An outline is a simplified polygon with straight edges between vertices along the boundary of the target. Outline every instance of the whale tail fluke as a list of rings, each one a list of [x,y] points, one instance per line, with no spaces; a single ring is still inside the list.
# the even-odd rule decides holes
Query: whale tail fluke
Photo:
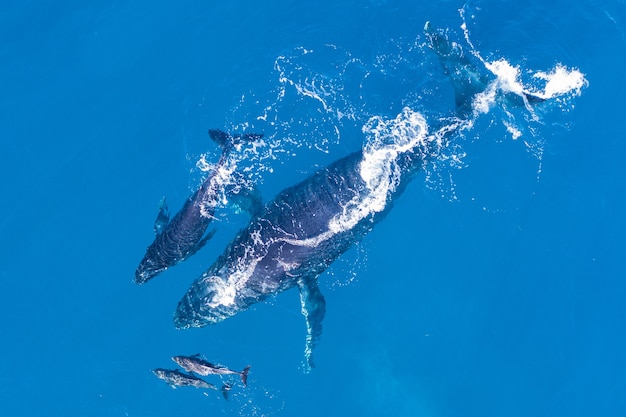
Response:
[[[249,365],[242,370],[242,371],[240,375],[241,377],[242,382],[245,388],[246,386],[247,388],[247,380],[249,371],[251,366]]]
[[[218,129],[209,129],[208,133],[211,139],[215,142],[224,150],[229,150],[235,145],[241,142],[242,140],[252,142],[259,139],[263,138],[264,134],[262,133],[252,133],[240,134],[232,135],[228,133]]]

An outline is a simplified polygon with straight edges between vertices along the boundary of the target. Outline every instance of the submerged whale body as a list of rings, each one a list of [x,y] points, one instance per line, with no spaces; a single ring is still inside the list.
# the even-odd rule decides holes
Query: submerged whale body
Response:
[[[363,131],[373,134],[373,139],[361,150],[346,156],[318,171],[298,184],[284,190],[268,203],[231,242],[211,267],[194,282],[180,301],[174,314],[174,322],[177,328],[199,327],[220,322],[273,295],[294,287],[299,289],[303,312],[307,325],[305,356],[307,369],[313,366],[312,352],[320,337],[325,309],[325,300],[319,289],[317,278],[335,260],[368,232],[389,210],[393,201],[412,177],[436,154],[448,137],[468,124],[473,96],[485,89],[488,80],[456,49],[451,46],[443,33],[434,31],[428,24],[425,28],[432,49],[438,54],[445,72],[451,76],[457,103],[457,118],[431,133],[423,116],[407,108],[393,120],[372,119]]]
[[[231,168],[229,157],[234,148],[243,140],[251,141],[259,138],[263,135],[252,134],[240,135],[231,135],[218,130],[209,130],[209,136],[222,147],[222,153],[218,162],[213,170],[202,183],[196,192],[186,200],[182,208],[170,221],[167,205],[164,198],[161,202],[159,211],[154,228],[156,236],[152,244],[147,248],[146,253],[135,272],[135,283],[140,284],[145,283],[170,267],[175,265],[190,257],[203,247],[214,234],[214,230],[204,235],[210,223],[222,192],[229,181],[223,177],[230,175]]]

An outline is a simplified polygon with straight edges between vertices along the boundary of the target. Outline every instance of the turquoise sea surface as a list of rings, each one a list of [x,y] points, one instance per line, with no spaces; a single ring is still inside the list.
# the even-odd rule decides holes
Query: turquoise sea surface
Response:
[[[625,127],[626,5],[625,0],[538,1],[519,2],[496,0],[416,2],[408,0],[229,2],[65,1],[5,1],[0,7],[0,235],[0,415],[15,417],[78,416],[235,416],[614,417],[626,415],[626,135]],[[424,32],[427,21],[442,33],[494,87],[474,102],[473,115],[410,182],[384,219],[318,277],[327,304],[322,337],[314,353],[316,367],[308,374],[302,365],[306,331],[297,290],[290,289],[219,324],[178,331],[171,320],[179,299],[247,223],[250,216],[226,204],[214,214],[215,236],[195,255],[143,285],[133,283],[135,269],[154,237],[153,223],[164,195],[174,214],[199,185],[221,153],[206,130],[263,133],[265,138],[236,165],[266,201],[324,166],[379,139],[393,147],[406,138],[393,129],[408,124],[402,114],[420,114],[431,133],[456,119],[455,89]],[[251,365],[247,388],[234,376],[203,378],[217,386],[233,383],[227,401],[219,390],[169,386],[150,371],[156,368],[177,369],[171,356],[200,354],[237,371]],[[541,96],[540,104],[523,103],[521,90]],[[375,135],[382,124],[394,133],[382,138]]]

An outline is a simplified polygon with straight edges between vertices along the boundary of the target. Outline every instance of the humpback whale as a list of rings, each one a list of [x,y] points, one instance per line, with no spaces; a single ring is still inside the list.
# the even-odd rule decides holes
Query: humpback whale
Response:
[[[455,44],[449,42],[444,33],[432,30],[427,23],[425,30],[431,47],[437,54],[446,74],[450,77],[455,93],[457,113],[431,132],[424,116],[406,107],[396,118],[388,121],[373,117],[363,130],[371,137],[363,148],[344,157],[319,170],[298,184],[284,190],[264,206],[261,212],[251,218],[249,224],[235,236],[215,262],[194,282],[179,302],[173,317],[175,326],[182,329],[218,323],[273,295],[295,287],[299,288],[302,311],[306,321],[305,371],[314,366],[312,353],[320,338],[326,303],[318,285],[318,277],[335,260],[370,231],[389,211],[394,201],[413,177],[438,153],[450,136],[471,124],[477,112],[472,112],[472,99],[487,88],[489,80],[469,60]],[[522,97],[525,104],[535,101],[530,97]]]
[[[156,237],[152,244],[147,248],[146,253],[135,272],[135,283],[143,284],[168,268],[177,264],[191,256],[204,246],[213,235],[215,231],[211,231],[205,235],[206,230],[211,222],[216,207],[219,203],[220,195],[228,181],[228,177],[232,172],[233,168],[231,163],[230,154],[237,145],[243,141],[253,141],[261,138],[263,134],[230,135],[219,130],[209,130],[209,135],[222,149],[222,153],[217,164],[212,171],[204,180],[196,192],[186,200],[182,208],[170,222],[167,204],[164,198],[161,202],[158,215],[154,227]],[[254,199],[253,194],[244,192],[247,198]],[[254,207],[261,204],[255,200],[250,205]],[[252,207],[251,212],[259,209]]]

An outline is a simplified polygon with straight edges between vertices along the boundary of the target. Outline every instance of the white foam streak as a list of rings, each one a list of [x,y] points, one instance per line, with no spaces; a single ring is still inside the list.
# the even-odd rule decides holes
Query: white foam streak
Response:
[[[263,259],[264,255],[255,254],[253,247],[247,247],[245,255],[238,260],[235,270],[228,276],[227,280],[224,280],[218,276],[212,276],[205,278],[209,285],[204,285],[215,292],[207,303],[210,308],[215,308],[222,305],[226,307],[235,305],[235,299],[238,293],[245,288],[248,281],[253,274],[258,263]]]
[[[200,211],[202,215],[208,218],[214,219],[213,212],[216,207],[221,204],[223,205],[227,204],[227,199],[225,190],[228,186],[233,184],[234,179],[233,175],[237,167],[238,158],[230,156],[216,164],[209,163],[206,159],[206,155],[202,155],[195,165],[203,172],[209,172],[208,176],[208,184],[206,184],[206,191],[200,206]]]
[[[390,194],[396,190],[401,178],[401,170],[397,162],[400,155],[426,145],[427,137],[427,124],[422,115],[405,107],[402,112],[394,120],[386,121],[377,116],[372,118],[363,128],[363,132],[371,138],[365,148],[362,160],[360,164],[360,174],[365,184],[365,190],[356,194],[354,198],[344,206],[343,212],[331,219],[329,223],[329,230],[334,234],[350,230],[367,217],[384,210],[387,204]]]
[[[488,113],[495,102],[496,102],[497,92],[496,84],[492,82],[483,92],[476,94],[473,100],[472,105],[473,110],[477,114],[484,114]]]
[[[206,278],[204,286],[216,292],[209,300],[206,305],[210,308],[215,308],[219,306],[232,306],[235,301],[236,291],[235,286],[230,285],[217,276],[213,276]]]
[[[507,121],[503,121],[504,124],[508,132],[512,135],[512,139],[515,140],[522,136],[522,132],[515,126]]]
[[[309,247],[314,248],[320,245],[319,244],[333,236],[335,233],[331,231],[327,231],[320,234],[316,236],[306,239],[297,239],[283,238],[279,241],[285,242],[294,246]]]
[[[559,64],[549,73],[539,71],[532,76],[532,77],[546,81],[546,84],[543,90],[539,95],[543,98],[547,99],[569,94],[573,94],[574,96],[578,96],[581,94],[582,88],[588,86],[588,82],[582,73],[576,69],[568,69],[564,66]]]
[[[497,76],[498,83],[498,87],[501,91],[513,93],[522,96],[524,93],[524,86],[519,80],[520,71],[518,66],[514,66],[504,59],[501,59],[493,62],[485,62],[485,65],[488,70]]]

